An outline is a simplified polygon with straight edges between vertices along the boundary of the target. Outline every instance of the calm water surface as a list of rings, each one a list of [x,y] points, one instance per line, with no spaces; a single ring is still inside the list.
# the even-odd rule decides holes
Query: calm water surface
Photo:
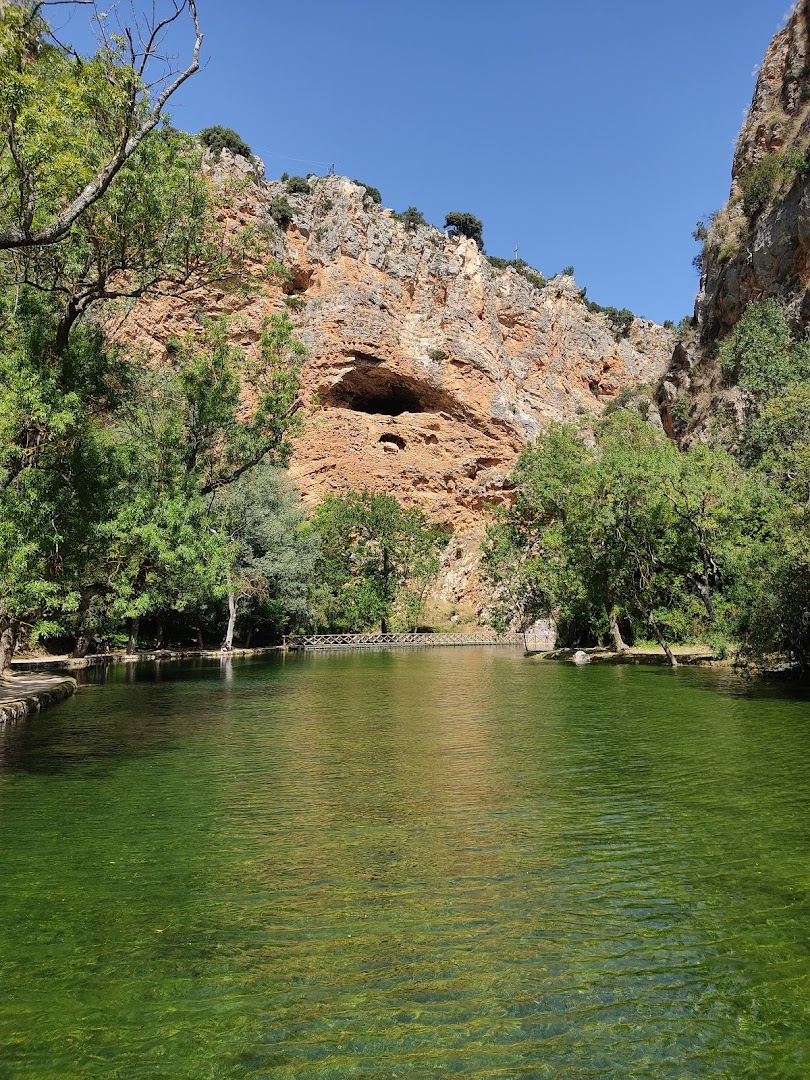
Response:
[[[139,668],[131,682],[123,668],[63,706],[0,734],[0,1079],[5,1080],[297,1078],[482,1077],[806,1080],[810,1073],[810,706],[806,695],[700,670],[541,666],[510,650],[442,649]]]

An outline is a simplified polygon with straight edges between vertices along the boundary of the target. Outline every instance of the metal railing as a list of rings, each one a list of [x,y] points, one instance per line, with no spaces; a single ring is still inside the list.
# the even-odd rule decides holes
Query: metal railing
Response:
[[[287,637],[286,642],[289,647],[307,650],[338,648],[367,648],[383,646],[425,646],[432,647],[488,645],[524,646],[524,636],[520,633],[498,634],[494,632],[482,631],[463,633],[407,633],[361,634],[295,635]]]

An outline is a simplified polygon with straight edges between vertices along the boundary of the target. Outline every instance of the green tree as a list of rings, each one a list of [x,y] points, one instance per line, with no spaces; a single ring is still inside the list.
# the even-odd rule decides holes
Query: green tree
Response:
[[[795,340],[783,308],[776,300],[771,299],[749,305],[731,333],[720,345],[719,356],[721,366],[729,379],[738,384],[749,395],[749,406],[756,410],[760,403],[792,383],[810,378],[810,342]]]
[[[328,495],[312,515],[312,528],[320,538],[320,552],[315,570],[316,590],[315,601],[316,619],[322,626],[337,630],[363,631],[378,623],[386,634],[398,599],[403,600],[409,621],[420,614],[426,579],[438,565],[431,557],[447,540],[446,530],[430,524],[424,512],[417,508],[403,509],[392,495],[364,490],[342,496]],[[409,587],[418,592],[420,603],[402,593]]]
[[[42,13],[51,5],[41,0],[8,0],[0,10],[0,250],[40,247],[56,243],[108,192],[114,180],[160,121],[169,99],[198,69],[202,40],[195,0],[172,0],[160,11],[160,3],[135,16],[136,26],[108,36],[101,20],[99,49],[92,58],[81,58],[52,35]],[[189,20],[194,38],[190,62],[182,69],[165,62],[165,36],[184,19]]]
[[[676,663],[667,638],[718,624],[717,596],[738,563],[753,519],[752,495],[731,456],[702,446],[683,454],[634,413],[625,411],[608,416],[597,429],[598,446],[587,448],[574,428],[556,424],[522,453],[513,476],[516,487],[516,504],[490,533],[485,560],[510,614],[528,621],[540,615],[553,617],[576,638],[599,637],[608,626],[617,650],[624,648],[619,623],[628,619],[636,636],[654,635],[672,664]],[[702,620],[696,620],[695,601],[703,610]]]
[[[218,159],[223,149],[226,149],[249,160],[253,157],[251,147],[232,129],[216,125],[202,129],[199,135],[200,142],[215,155]]]
[[[773,394],[748,418],[741,446],[742,457],[768,487],[771,499],[767,514],[763,514],[762,526],[750,545],[740,605],[740,633],[749,653],[759,659],[775,654],[789,657],[803,671],[810,670],[810,474],[810,382],[792,382],[780,393]]]
[[[216,507],[220,531],[228,538],[230,557],[227,579],[228,621],[222,648],[231,649],[238,618],[249,616],[252,628],[263,627],[277,636],[295,627],[307,626],[311,619],[308,597],[317,553],[317,536],[305,526],[305,516],[299,495],[275,466],[259,465],[247,472],[234,484],[220,492]]]
[[[370,199],[373,204],[382,205],[382,199],[381,192],[375,187],[364,183],[358,180],[354,180],[354,183],[363,188],[366,196]]]
[[[243,245],[223,245],[195,141],[171,128],[157,128],[163,104],[192,71],[153,73],[150,98],[144,74],[160,61],[163,37],[185,13],[198,26],[192,0],[171,0],[168,16],[139,22],[137,56],[128,38],[104,39],[95,57],[78,58],[53,40],[39,14],[48,4],[15,2],[0,5],[0,107],[4,112],[5,142],[0,142],[0,594],[0,673],[5,670],[21,626],[32,638],[76,624],[80,647],[95,619],[136,618],[150,610],[185,608],[202,592],[222,589],[228,562],[209,526],[210,497],[269,455],[281,463],[289,451],[301,354],[284,316],[274,316],[264,330],[259,360],[229,346],[225,326],[210,323],[175,347],[176,363],[159,369],[105,345],[98,327],[109,320],[111,303],[168,288],[175,296],[230,273]],[[85,316],[98,304],[104,305],[91,326]]]
[[[128,384],[117,409],[114,450],[118,467],[116,508],[102,528],[106,556],[98,564],[107,574],[92,585],[97,609],[106,601],[113,616],[135,619],[164,610],[187,610],[204,597],[225,596],[232,562],[228,530],[221,530],[212,498],[259,465],[286,466],[291,448],[290,437],[298,428],[297,380],[304,348],[292,336],[292,323],[278,313],[264,326],[256,359],[230,343],[228,320],[208,320],[172,347],[172,362],[157,368],[147,365],[130,367]]]
[[[426,225],[427,223],[422,212],[414,207],[408,207],[402,214],[397,216],[406,229],[413,230],[420,226]]]
[[[451,230],[451,234],[457,236],[462,235],[475,241],[481,251],[484,251],[483,236],[483,224],[479,219],[470,213],[464,212],[450,212],[446,215],[444,228]]]

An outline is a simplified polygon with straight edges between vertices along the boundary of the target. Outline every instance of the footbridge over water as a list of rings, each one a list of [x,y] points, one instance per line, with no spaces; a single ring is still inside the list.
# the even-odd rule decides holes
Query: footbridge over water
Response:
[[[343,649],[395,647],[512,646],[522,646],[528,651],[539,651],[544,643],[518,632],[500,634],[490,631],[483,630],[463,633],[415,633],[292,635],[286,638],[286,644],[290,649],[307,651],[331,649]],[[554,648],[554,640],[549,640],[546,645],[549,650]]]

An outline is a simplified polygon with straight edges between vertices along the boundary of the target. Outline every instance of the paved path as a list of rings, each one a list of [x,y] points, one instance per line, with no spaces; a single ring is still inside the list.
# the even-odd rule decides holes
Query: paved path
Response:
[[[73,695],[76,691],[76,681],[64,675],[21,674],[0,681],[0,724],[27,716]]]

